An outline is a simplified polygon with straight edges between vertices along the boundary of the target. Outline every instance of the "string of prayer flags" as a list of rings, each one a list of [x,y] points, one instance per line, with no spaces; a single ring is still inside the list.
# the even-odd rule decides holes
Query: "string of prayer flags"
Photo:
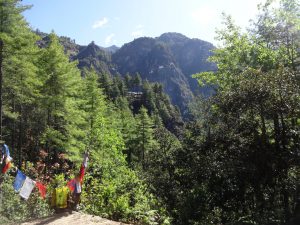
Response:
[[[35,186],[37,187],[42,198],[45,199],[46,195],[46,188],[42,183],[34,181],[25,175],[19,170],[17,170],[17,174],[13,185],[14,189],[16,192],[20,192],[20,196],[27,200],[29,197],[32,191]]]
[[[37,187],[42,198],[45,199],[46,195],[46,188],[42,183],[38,182],[36,182],[36,187]]]
[[[35,186],[35,181],[34,181],[31,179],[27,177],[26,178],[21,189],[20,190],[20,196],[26,200],[28,200],[29,197],[32,191]]]
[[[52,200],[51,204],[56,206],[58,208],[67,208],[67,201],[69,190],[74,193],[79,194],[83,191],[81,187],[87,165],[88,159],[88,155],[87,151],[84,155],[83,161],[81,165],[80,170],[76,177],[68,182],[66,187],[56,188],[52,195]],[[41,182],[35,181],[28,177],[20,170],[16,168],[17,170],[15,179],[13,185],[14,190],[19,193],[20,196],[26,200],[29,198],[34,188],[37,187],[41,197],[45,200],[47,191],[46,187]],[[10,152],[8,147],[5,143],[1,149],[1,171],[3,174],[7,172],[9,168],[13,167],[12,160],[13,160],[10,156]]]
[[[13,186],[15,191],[18,192],[20,191],[21,187],[22,187],[24,182],[26,178],[26,176],[19,170],[17,170],[17,174],[15,178],[15,180]]]

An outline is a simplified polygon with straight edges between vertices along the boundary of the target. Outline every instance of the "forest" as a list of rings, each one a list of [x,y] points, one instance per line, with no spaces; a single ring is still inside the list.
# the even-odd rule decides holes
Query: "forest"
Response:
[[[239,28],[231,17],[224,14],[223,27],[215,33],[221,45],[214,49],[209,61],[216,64],[218,70],[193,74],[201,86],[209,87],[214,90],[210,96],[196,96],[189,105],[189,111],[183,116],[178,107],[173,105],[162,84],[149,82],[138,74],[128,74],[122,77],[99,73],[92,68],[77,68],[78,61],[71,61],[55,32],[49,33],[49,41],[42,47],[37,44],[41,38],[29,25],[21,13],[31,9],[19,0],[0,0],[0,139],[4,150],[4,143],[10,149],[11,168],[3,172],[4,161],[1,165],[2,171],[0,178],[0,224],[13,224],[30,219],[48,216],[55,213],[50,203],[53,190],[58,187],[64,187],[79,171],[84,153],[88,152],[89,158],[83,182],[80,203],[76,209],[86,213],[132,224],[151,225],[269,225],[300,224],[300,5],[298,0],[280,0],[279,7],[274,8],[270,0],[259,6],[259,15],[253,19],[246,31]],[[43,199],[35,188],[27,200],[22,199],[14,190],[16,168],[31,178],[44,184],[48,189]]]

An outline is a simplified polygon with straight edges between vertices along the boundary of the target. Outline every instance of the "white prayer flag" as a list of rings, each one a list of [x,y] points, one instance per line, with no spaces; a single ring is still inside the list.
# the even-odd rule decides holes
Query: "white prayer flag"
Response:
[[[88,154],[86,153],[84,154],[83,165],[86,169],[87,168],[88,158]]]
[[[22,197],[26,200],[28,199],[32,191],[35,186],[35,181],[34,181],[31,179],[27,177],[26,178],[23,184],[22,188],[21,188],[19,193],[21,197]]]
[[[81,186],[80,182],[76,181],[76,185],[75,183],[76,187],[76,190],[75,188],[76,193],[81,193]]]

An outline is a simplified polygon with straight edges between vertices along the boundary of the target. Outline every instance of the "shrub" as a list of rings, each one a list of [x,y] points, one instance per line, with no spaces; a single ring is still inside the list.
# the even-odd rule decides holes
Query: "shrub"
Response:
[[[42,199],[39,194],[37,188],[34,188],[33,192],[31,193],[30,197],[27,201],[22,199],[14,190],[13,187],[14,177],[9,174],[5,174],[2,182],[0,186],[0,220],[3,224],[23,221],[28,219],[44,217],[52,214],[52,212],[47,201]]]

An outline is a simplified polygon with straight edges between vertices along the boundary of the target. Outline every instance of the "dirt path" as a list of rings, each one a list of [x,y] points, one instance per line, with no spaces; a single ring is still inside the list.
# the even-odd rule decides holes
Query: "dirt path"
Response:
[[[118,222],[116,222],[101,218],[101,217],[89,215],[77,212],[71,212],[73,213],[66,212],[64,213],[56,214],[50,217],[45,218],[27,222],[23,223],[20,224],[23,225],[126,225],[126,224]]]

